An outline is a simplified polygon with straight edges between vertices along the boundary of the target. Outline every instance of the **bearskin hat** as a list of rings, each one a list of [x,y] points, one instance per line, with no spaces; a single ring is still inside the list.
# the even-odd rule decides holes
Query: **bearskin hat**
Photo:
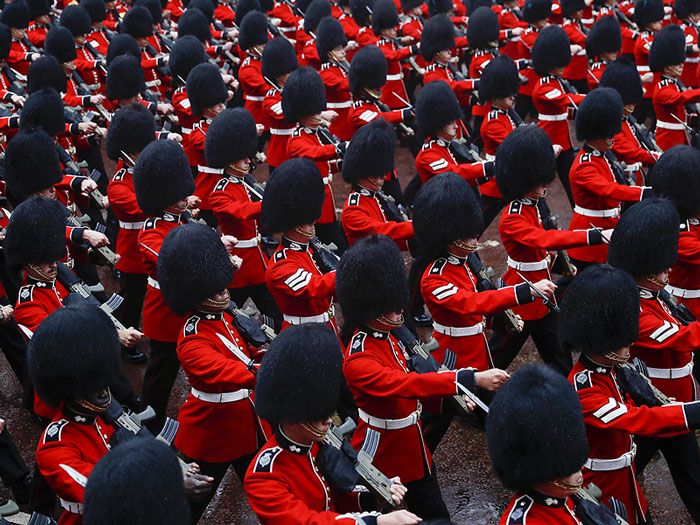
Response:
[[[12,39],[11,29],[5,23],[0,23],[0,60],[4,60],[8,57],[11,45]]]
[[[51,88],[43,88],[29,95],[24,104],[20,113],[20,128],[25,131],[39,127],[43,129],[52,137],[65,131],[65,120],[62,100],[58,92]]]
[[[467,30],[467,37],[470,49],[481,49],[490,47],[494,47],[494,43],[498,42],[499,27],[498,18],[495,12],[491,9],[487,7],[478,7],[469,18]]]
[[[161,441],[145,437],[130,440],[114,448],[101,458],[90,474],[85,490],[85,503],[82,517],[84,525],[119,525],[125,523],[133,525],[150,525],[154,523],[167,523],[171,525],[187,525],[190,521],[190,513],[179,462],[173,450]]]
[[[517,94],[520,82],[517,66],[512,59],[504,55],[500,55],[490,61],[484,69],[480,79],[479,88],[479,94],[481,102],[485,103],[490,100],[503,98]]]
[[[163,8],[161,4],[160,0],[137,0],[134,5],[142,6],[146,8],[150,12],[154,25],[160,25],[162,21],[162,14]]]
[[[560,305],[560,311],[558,331],[560,343],[567,352],[583,352],[587,354],[602,355],[632,344],[638,338],[639,322],[639,293],[632,277],[627,272],[606,264],[589,267],[578,275],[569,286]]]
[[[649,50],[649,67],[654,72],[661,72],[664,67],[683,64],[686,58],[686,45],[684,32],[677,24],[672,24],[664,27],[656,34]]]
[[[435,258],[444,253],[448,245],[455,240],[480,236],[485,228],[482,210],[476,194],[466,181],[454,173],[447,172],[432,178],[420,188],[415,198],[413,210],[413,223],[416,242],[421,258]]]
[[[51,88],[60,93],[65,93],[67,89],[67,78],[62,65],[53,55],[45,55],[30,64],[27,74],[27,87],[29,95],[43,88]]]
[[[420,43],[420,52],[424,59],[428,62],[432,61],[436,54],[445,49],[451,49],[455,47],[455,31],[454,26],[447,14],[440,14],[428,19],[424,25]]]
[[[60,25],[67,28],[75,38],[90,33],[92,29],[91,24],[91,19],[89,13],[84,8],[79,5],[70,5],[65,7],[60,16]]]
[[[357,24],[361,27],[365,27],[370,26],[375,0],[351,0],[349,5],[352,17]]]
[[[140,61],[141,55],[140,47],[132,35],[124,34],[116,34],[109,43],[106,59],[108,67],[116,57],[123,55],[130,55]]]
[[[206,225],[191,223],[173,229],[166,237],[159,253],[157,268],[158,279],[164,299],[175,313],[182,315],[193,309],[202,301],[226,289],[233,276],[234,268],[226,248],[215,231]]]
[[[329,16],[322,19],[319,23],[316,30],[316,47],[321,61],[324,62],[328,60],[328,53],[337,47],[345,47],[347,44],[347,39],[342,26],[335,18]]]
[[[35,129],[26,131],[20,131],[8,144],[5,157],[5,178],[7,182],[9,192],[15,197],[19,199],[47,189],[60,182],[63,177],[56,146],[51,137],[42,129]]]
[[[550,25],[540,31],[534,44],[531,52],[533,68],[538,75],[545,76],[555,69],[567,66],[571,60],[570,41],[564,30],[561,26],[554,25]]]
[[[298,68],[298,62],[296,53],[292,44],[285,38],[275,38],[267,43],[264,48],[262,55],[262,74],[273,83],[280,77],[290,73]]]
[[[523,16],[523,20],[529,23],[534,23],[549,18],[552,12],[552,0],[525,0],[522,10]]]
[[[209,63],[205,63],[195,66],[187,77],[186,84],[187,95],[190,102],[193,115],[199,115],[207,108],[213,107],[220,103],[225,103],[228,98],[228,92],[218,67]]]
[[[147,145],[137,159],[134,169],[134,188],[139,206],[147,215],[156,215],[169,206],[191,195],[194,191],[194,182],[187,158],[183,149],[178,143],[170,140],[156,140]]]
[[[92,23],[96,23],[104,21],[106,18],[106,9],[104,0],[80,0],[80,6],[84,8],[88,13]]]
[[[375,319],[380,315],[403,310],[408,304],[408,287],[404,259],[394,241],[387,237],[374,234],[357,242],[344,253],[338,264],[336,276],[336,293],[346,323],[362,324]]]
[[[75,44],[72,33],[66,27],[54,26],[48,32],[45,38],[44,47],[46,53],[55,57],[59,62],[66,63],[74,61],[76,57],[76,51]]]
[[[20,268],[25,264],[51,263],[63,259],[66,254],[65,232],[67,212],[63,206],[56,200],[40,197],[33,197],[19,204],[13,211],[7,228],[4,248],[9,264],[15,268]]]
[[[213,2],[209,0],[191,0],[187,5],[187,9],[199,9],[205,16],[210,23],[214,21],[214,13],[215,7]]]
[[[551,183],[555,179],[556,163],[551,141],[545,132],[534,124],[518,127],[510,133],[497,149],[495,164],[495,175],[498,187],[504,197],[509,200],[522,198],[539,185]]]
[[[295,4],[299,12],[303,15],[310,4],[312,0],[296,0]],[[345,1],[347,0],[342,0]]]
[[[620,219],[611,237],[607,261],[613,266],[623,269],[637,279],[657,274],[673,266],[677,260],[680,217],[671,200],[659,198],[650,198],[636,204],[627,210]]]
[[[586,5],[585,0],[561,0],[561,9],[563,17],[567,17],[578,11],[585,9]]]
[[[302,118],[317,114],[325,110],[326,106],[325,87],[321,78],[317,71],[311,68],[305,67],[300,67],[293,72],[289,77],[283,89],[282,96],[282,107],[285,119],[290,123],[297,122]]]
[[[244,18],[240,27],[239,40],[240,48],[246,50],[257,45],[265,45],[268,41],[267,17],[259,11],[250,11]]]
[[[106,95],[111,100],[123,100],[133,98],[146,89],[145,81],[143,71],[139,60],[131,55],[122,55],[115,58],[108,67],[108,72],[106,82]]]
[[[636,0],[634,8],[634,20],[640,30],[644,30],[645,27],[655,22],[664,20],[664,8],[662,0]]]
[[[618,92],[611,88],[599,87],[588,94],[580,105],[575,118],[576,135],[579,141],[583,141],[608,138],[614,137],[621,129],[624,107],[622,100]]]
[[[392,0],[377,0],[374,5],[372,12],[372,28],[375,35],[380,35],[381,31],[385,29],[389,29],[399,25],[399,21],[398,12],[395,5]]]
[[[225,110],[213,119],[206,133],[205,146],[205,158],[208,166],[214,168],[226,168],[229,164],[246,158],[253,159],[256,153],[258,140],[255,120],[248,110],[241,108]]]
[[[309,323],[289,327],[277,336],[271,343],[256,376],[255,393],[255,408],[259,415],[274,424],[282,422],[310,422],[325,419],[335,412],[339,402],[342,383],[342,352],[336,336],[330,328],[323,324]]]
[[[26,29],[31,19],[31,12],[25,0],[15,0],[10,3],[5,4],[0,15],[0,21],[11,28]]]
[[[348,74],[349,80],[350,90],[353,96],[358,99],[362,97],[362,90],[366,88],[368,89],[379,90],[385,85],[388,66],[386,58],[379,48],[373,45],[369,45],[362,48],[353,56]]]
[[[305,224],[314,223],[321,215],[325,194],[325,190],[320,173],[315,165],[310,159],[302,158],[294,158],[284,162],[271,173],[266,186],[262,204],[260,219],[263,231],[269,234],[283,232]]]
[[[682,219],[686,220],[695,216],[700,212],[700,151],[691,146],[679,145],[667,150],[657,161],[652,169],[651,176],[652,186],[655,194],[671,199],[676,206]]]
[[[607,65],[600,80],[600,86],[615,89],[620,95],[624,104],[638,103],[643,98],[643,90],[641,81],[635,63],[628,59],[620,58]]]
[[[674,5],[674,12],[676,17],[680,20],[684,20],[688,18],[691,14],[695,14],[700,13],[700,0],[675,0]]]
[[[462,4],[466,6],[467,14],[469,17],[480,7],[485,7],[491,10],[494,5],[497,5],[497,2],[490,0],[463,0]]]
[[[572,474],[580,470],[588,456],[586,433],[580,400],[572,384],[564,377],[545,365],[531,363],[516,371],[511,378],[497,393],[492,401],[486,423],[487,443],[494,469],[503,484],[511,490],[526,491],[539,484],[549,482]]]
[[[50,3],[46,0],[29,0],[27,2],[30,12],[30,20],[35,20],[42,16],[49,14],[50,10]]]
[[[452,0],[427,0],[427,5],[429,13],[429,17],[431,18],[436,15],[441,14],[448,14],[454,10],[454,4]]]
[[[106,313],[93,304],[79,307],[68,306],[56,310],[43,320],[35,332],[28,346],[27,361],[29,374],[37,393],[42,400],[56,406],[67,400],[88,399],[117,380],[121,367],[119,340],[116,329]]]
[[[257,11],[262,12],[261,4],[260,4],[259,0],[240,0],[236,3],[235,14],[235,23],[239,28],[245,15],[252,11]]]
[[[394,157],[396,138],[393,126],[387,123],[384,119],[380,118],[360,128],[352,138],[345,154],[342,169],[342,175],[344,180],[349,183],[357,182],[360,178],[377,177],[383,177],[394,169]]]
[[[592,27],[586,39],[586,47],[587,55],[591,58],[598,57],[605,53],[616,53],[620,51],[622,45],[621,28],[620,23],[615,16],[605,16],[598,20]]]
[[[326,17],[331,15],[331,4],[326,0],[313,0],[304,12],[304,21],[303,26],[306,33],[310,34],[315,32],[321,20]]]
[[[140,153],[146,146],[156,139],[155,133],[156,127],[154,118],[151,112],[141,104],[133,103],[120,109],[114,114],[107,133],[106,142],[106,150],[109,158],[116,161],[121,157],[121,152],[132,154]]]
[[[426,136],[433,136],[445,126],[453,121],[462,117],[462,113],[456,96],[448,84],[443,81],[434,81],[425,85],[418,94],[415,106],[417,124]]]
[[[202,42],[208,41],[211,37],[210,24],[205,15],[198,9],[192,8],[185,11],[178,21],[178,40],[187,35],[193,36]]]
[[[186,35],[178,38],[172,47],[168,63],[168,67],[171,74],[178,77],[184,84],[191,70],[197,65],[208,62],[208,57],[202,42],[192,35]]]
[[[402,11],[403,13],[407,13],[411,10],[418,7],[422,6],[424,2],[424,0],[401,0],[401,5]]]
[[[121,31],[134,37],[135,38],[146,38],[153,35],[153,20],[149,11],[146,7],[140,6],[133,7],[125,14],[121,24]]]

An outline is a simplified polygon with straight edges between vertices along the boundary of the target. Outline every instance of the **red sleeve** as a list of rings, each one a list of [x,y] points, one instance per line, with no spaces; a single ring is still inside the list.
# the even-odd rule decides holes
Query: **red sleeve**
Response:
[[[143,214],[137,202],[136,195],[126,184],[119,180],[113,180],[108,184],[107,191],[107,195],[111,208],[118,209],[128,215],[139,215]]]
[[[302,157],[308,158],[315,161],[332,160],[337,157],[337,151],[334,145],[323,145],[307,140],[302,136],[293,136],[288,140],[287,151],[289,156],[293,158]]]
[[[139,245],[139,250],[146,265],[149,272],[155,271],[158,259],[158,254],[163,241],[163,236],[154,228],[146,230],[141,230],[138,237]]]
[[[182,339],[178,342],[177,351],[178,357],[185,371],[189,375],[195,376],[197,380],[209,385],[231,391],[244,388],[253,389],[255,385],[255,375],[249,370],[243,362],[238,359],[231,359],[212,349],[212,343],[204,336],[197,334]],[[245,348],[241,349],[245,353]]]
[[[438,304],[443,308],[466,315],[477,314],[490,315],[518,305],[516,287],[509,286],[496,290],[478,292],[458,287],[449,279],[441,275],[428,273],[423,279],[421,285],[422,294],[429,309],[431,304]],[[449,294],[443,292],[447,289],[451,289]]]
[[[349,82],[348,78],[339,73],[336,68],[330,68],[328,69],[321,69],[320,75],[323,81],[324,85],[335,90],[349,90]]]
[[[254,67],[241,67],[239,70],[239,80],[245,91],[247,89],[251,89],[256,92],[267,92],[269,88],[269,84],[265,80],[259,70]]]
[[[267,275],[268,287],[277,289],[282,291],[287,295],[302,298],[329,298],[335,294],[335,271],[320,275],[313,273],[301,268],[296,264],[284,260],[274,265],[268,269]],[[289,284],[286,281],[301,270],[299,277],[306,277],[301,281],[307,283],[302,285],[296,280]]]
[[[257,218],[260,214],[262,201],[254,202],[235,199],[225,191],[225,184],[223,189],[216,191],[219,188],[220,182],[216,189],[209,195],[209,201],[212,211],[218,214],[223,214],[241,220],[249,220]]]
[[[411,221],[403,222],[390,221],[386,222],[372,218],[359,206],[344,206],[342,213],[342,226],[348,237],[359,238],[375,233],[388,236],[395,241],[404,241],[412,239],[414,235],[413,230],[413,225]]]
[[[78,444],[67,444],[64,440],[53,443],[43,443],[37,448],[36,461],[42,475],[60,498],[71,502],[82,503],[84,499],[85,486],[74,478],[79,476],[69,474],[67,467],[87,479],[95,465],[83,460]]]
[[[679,323],[672,323],[658,317],[643,307],[640,316],[639,337],[634,343],[635,347],[653,350],[666,351],[677,351],[686,353],[700,348],[700,321],[696,321],[686,325]]]
[[[637,162],[641,162],[646,166],[654,165],[657,159],[647,150],[643,147],[636,144],[625,136],[624,132],[620,132],[615,137],[613,148],[613,152],[617,158],[629,164]]]
[[[438,174],[448,171],[454,172],[464,178],[470,185],[477,186],[477,179],[485,177],[484,167],[483,163],[466,164],[457,164],[447,159],[437,151],[429,148],[420,151],[416,159],[416,166],[420,177],[423,183]]]
[[[18,302],[15,307],[14,312],[14,317],[17,323],[22,325],[29,329],[31,332],[35,332],[38,327],[41,323],[50,313],[42,304],[37,301],[30,301],[26,302]]]
[[[657,90],[654,95],[655,101],[662,105],[672,105],[678,103],[686,104],[687,103],[700,101],[700,89],[691,89],[681,92],[677,90],[674,86],[669,86]]]
[[[678,250],[678,261],[686,264],[700,265],[700,240],[693,236],[693,235],[681,233],[679,237]]]
[[[641,201],[644,188],[639,186],[629,186],[620,184],[601,175],[596,166],[592,163],[581,163],[576,168],[575,175],[576,183],[586,188],[586,190],[601,196],[616,200],[628,202],[636,202]]]
[[[502,237],[517,239],[519,243],[530,246],[550,250],[564,250],[570,248],[580,247],[588,245],[588,230],[545,230],[543,227],[534,225],[525,217],[521,215],[512,213],[504,217],[498,227]]]

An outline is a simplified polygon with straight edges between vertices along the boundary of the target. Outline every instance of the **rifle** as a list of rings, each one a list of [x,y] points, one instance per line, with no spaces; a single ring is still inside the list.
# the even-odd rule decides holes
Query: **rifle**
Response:
[[[107,70],[104,65],[106,62],[106,57],[97,51],[99,50],[95,49],[90,42],[86,40],[84,47],[89,51],[92,56],[100,62],[97,66],[102,73],[106,76],[107,74]]]
[[[558,305],[551,301],[535,287],[533,283],[523,276],[521,272],[516,272],[517,274],[530,288],[543,302],[546,307],[551,311],[557,313],[561,312]]]
[[[607,509],[612,513],[609,520],[605,518],[596,520],[592,525],[629,525],[627,519],[627,513],[623,503],[615,498],[610,498],[611,509]],[[599,500],[602,496],[602,492],[595,484],[591,483],[588,487],[580,489],[570,497],[577,503],[577,511],[581,503],[584,502],[598,506],[602,506]]]
[[[631,114],[625,117],[632,127],[636,137],[640,142],[648,151],[652,152],[663,153],[656,142],[652,133],[637,122],[634,116]]]
[[[407,137],[412,137],[415,133],[413,129],[408,127],[405,123],[401,122],[395,125],[400,133]],[[392,111],[387,104],[383,103],[380,99],[376,99],[374,102],[381,112],[387,112]],[[410,106],[409,104],[410,109],[414,109]]]
[[[539,211],[544,229],[547,230],[559,230],[556,218],[551,212],[544,198],[540,198],[537,203],[537,207]],[[556,252],[557,260],[562,261],[563,270],[562,273],[563,276],[572,277],[576,274],[576,269],[571,260],[568,254],[565,250],[557,250]]]
[[[79,91],[81,96],[92,96],[92,92],[77,71],[72,71],[72,77]],[[108,123],[111,121],[111,115],[102,104],[93,104],[97,111],[100,116]]]
[[[317,237],[312,238],[308,244],[314,249],[314,255],[318,255],[318,259],[314,258],[320,268],[319,269],[325,273],[328,273],[337,269],[337,266],[340,259],[335,253],[321,242]]]
[[[410,220],[407,211],[402,204],[397,204],[393,196],[384,194],[382,191],[377,191],[376,194],[378,200],[381,208],[388,220],[396,222],[406,222]]]
[[[611,150],[604,152],[603,156],[607,161],[610,166],[617,183],[622,185],[631,186],[636,185],[636,182],[633,177],[631,172],[626,172],[622,165],[615,157]]]
[[[10,91],[18,95],[22,96],[26,95],[26,83],[26,76],[22,75],[7,65],[2,65],[2,73],[7,77],[10,82]]]
[[[648,385],[657,401],[658,401],[660,405],[667,405],[672,403],[672,401],[669,397],[654,386],[649,378],[649,374],[647,366],[643,361],[638,358],[634,358],[630,363],[616,365],[616,368],[620,369],[624,369],[628,372],[641,377]]]
[[[664,288],[659,291],[659,299],[665,303],[671,311],[672,315],[681,322],[682,325],[688,325],[697,320],[695,316],[686,305],[679,303],[675,297],[670,292]]]
[[[257,348],[274,340],[277,335],[273,328],[264,323],[261,323],[256,319],[250,316],[241,309],[232,301],[225,310],[233,316],[235,326],[247,343]]]
[[[82,176],[80,172],[81,167],[86,167],[88,163],[76,163],[65,150],[59,144],[56,145],[60,162],[66,167],[66,171],[70,174],[78,176]],[[108,199],[101,193],[99,189],[96,189],[89,193],[89,197],[93,199],[99,208],[104,209],[108,208]],[[103,175],[97,170],[93,169],[89,177],[96,182]]]
[[[103,246],[95,249],[106,262],[108,264],[113,267],[117,261],[117,256],[108,246]],[[68,225],[72,227],[84,227],[76,218],[72,216],[68,216],[67,219]]]

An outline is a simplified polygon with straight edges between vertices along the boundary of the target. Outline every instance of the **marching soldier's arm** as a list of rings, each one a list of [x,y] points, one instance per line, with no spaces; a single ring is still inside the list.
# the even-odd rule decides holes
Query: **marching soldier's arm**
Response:
[[[367,106],[361,106],[357,107],[353,107],[350,112],[350,119],[354,127],[358,128],[372,122],[378,118],[382,117],[388,122],[392,124],[397,124],[403,122],[404,118],[404,110],[397,110],[382,112],[376,111]]]
[[[61,441],[49,442],[50,437],[44,434],[44,442],[37,448],[36,461],[42,475],[60,498],[69,502],[80,503],[84,502],[85,483],[95,465],[83,460],[77,444],[66,443]],[[47,433],[57,423],[53,423],[47,429]]]
[[[595,165],[591,162],[583,162],[576,167],[576,181],[588,191],[600,196],[616,200],[627,202],[640,202],[649,192],[645,187],[637,186],[629,186],[620,184],[603,175]]]
[[[315,161],[331,160],[336,159],[338,150],[333,144],[324,145],[307,140],[301,135],[297,137],[293,135],[288,142],[287,151],[290,156],[294,158],[301,157],[305,157]]]
[[[290,262],[278,263],[268,269],[267,275],[268,287],[277,289],[287,295],[302,298],[319,298],[332,297],[335,293],[335,282],[336,272],[334,271],[321,275],[313,273]]]
[[[262,102],[262,108],[266,115],[275,122],[285,122],[281,105],[281,98],[277,96],[275,91],[268,91],[268,92]]]
[[[121,179],[117,179],[116,175],[108,185],[107,190],[107,195],[110,206],[115,209],[118,209],[124,213],[131,215],[141,215],[143,213],[138,204],[136,197],[135,192],[128,187]]]
[[[89,73],[95,70],[99,61],[97,60],[92,60],[86,59],[80,54],[74,61],[76,69],[79,73]]]
[[[646,166],[650,166],[656,163],[656,157],[650,152],[643,147],[636,144],[631,140],[625,138],[623,133],[619,133],[615,138],[613,146],[613,151],[616,158],[628,164],[632,164],[636,162],[640,162]],[[622,123],[624,127],[626,124]]]
[[[681,91],[674,85],[668,85],[655,91],[654,96],[655,101],[662,105],[666,105],[683,104],[700,101],[700,89],[692,89]]]
[[[260,201],[255,202],[236,199],[226,192],[225,189],[228,182],[226,179],[222,179],[217,185],[212,193],[210,194],[209,201],[211,208],[215,213],[227,215],[240,220],[248,220],[255,219],[260,215],[262,202]]]
[[[30,330],[32,333],[35,332],[43,320],[49,315],[49,311],[39,301],[35,301],[33,295],[35,291],[33,286],[30,285],[20,288],[17,302],[14,311],[14,317],[16,322]]]
[[[499,232],[503,238],[515,239],[523,245],[550,250],[563,250],[578,247],[601,244],[603,239],[598,229],[578,230],[546,230],[541,226],[534,225],[522,215],[512,213],[503,217],[499,227]]]
[[[150,270],[156,267],[158,260],[158,254],[163,241],[163,237],[162,233],[158,232],[155,226],[148,229],[145,229],[149,222],[150,221],[155,221],[156,219],[151,218],[146,221],[146,224],[139,234],[138,240],[139,242],[139,250],[142,256],[142,258]]]
[[[580,105],[586,95],[577,95],[569,93],[566,93],[560,89],[554,86],[548,86],[542,90],[535,90],[533,93],[533,98],[539,98],[541,102],[550,105],[559,105],[564,107],[573,105],[577,106]]]
[[[697,237],[687,233],[680,233],[678,245],[678,261],[687,264],[691,264],[700,265],[700,239]]]
[[[634,343],[635,347],[663,351],[676,351],[686,353],[700,348],[700,321],[695,321],[687,325],[678,322],[674,323],[660,318],[642,308],[640,316],[639,338]]]
[[[342,75],[342,74],[338,68],[328,68],[320,70],[320,75],[325,86],[328,88],[339,91],[342,90],[349,90],[349,81],[347,77]]]
[[[427,148],[420,151],[416,159],[416,166],[421,178],[424,183],[431,177],[447,171],[454,172],[463,178],[472,186],[477,186],[482,178],[485,181],[488,177],[487,172],[486,163],[461,164],[457,164],[446,158],[442,153],[431,148]]]
[[[359,206],[348,205],[343,210],[341,218],[343,230],[354,238],[360,238],[375,233],[387,236],[396,241],[409,240],[414,237],[413,226],[412,221],[401,222],[389,221],[385,222],[371,217]]]
[[[246,67],[244,64],[239,70],[239,81],[241,85],[245,87],[245,91],[254,91],[256,94],[261,92],[266,93],[270,87],[269,85],[262,75],[259,69],[251,66]]]
[[[488,137],[493,143],[498,144],[502,143],[512,130],[512,128],[500,119],[490,119],[486,118],[483,123],[480,130],[482,137]]]

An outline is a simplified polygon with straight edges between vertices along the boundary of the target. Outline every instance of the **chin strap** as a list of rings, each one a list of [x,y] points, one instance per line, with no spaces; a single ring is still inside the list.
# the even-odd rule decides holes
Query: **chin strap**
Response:
[[[403,325],[404,323],[404,317],[402,313],[398,321],[394,321],[390,319],[389,319],[383,314],[376,319],[381,323],[391,327],[397,328]]]
[[[317,429],[312,425],[308,423],[300,423],[300,426],[305,430],[317,438],[321,438],[325,437],[326,433],[327,432],[322,432]]]
[[[663,288],[668,284],[668,281],[664,282],[655,275],[650,275],[643,278],[647,279],[646,280],[654,284]]]
[[[100,414],[106,411],[110,404],[112,400],[112,396],[111,392],[109,388],[107,388],[107,392],[109,395],[108,401],[103,405],[97,405],[88,401],[84,399],[80,399],[76,400],[71,403],[71,409],[80,415],[92,417]],[[87,412],[81,412],[80,410],[76,410],[78,407],[83,409]]]
[[[311,233],[308,232],[304,230],[300,227],[296,227],[295,226],[294,231],[299,234],[306,238],[311,239],[315,237],[315,232]]]
[[[452,242],[458,248],[462,249],[471,253],[476,252],[478,247],[478,242],[471,244],[467,243],[460,239],[458,239]]]
[[[199,306],[201,310],[208,312],[217,313],[222,311],[226,309],[230,303],[230,294],[228,290],[225,290],[225,298],[221,300],[215,300],[210,297],[207,298],[202,301]]]

